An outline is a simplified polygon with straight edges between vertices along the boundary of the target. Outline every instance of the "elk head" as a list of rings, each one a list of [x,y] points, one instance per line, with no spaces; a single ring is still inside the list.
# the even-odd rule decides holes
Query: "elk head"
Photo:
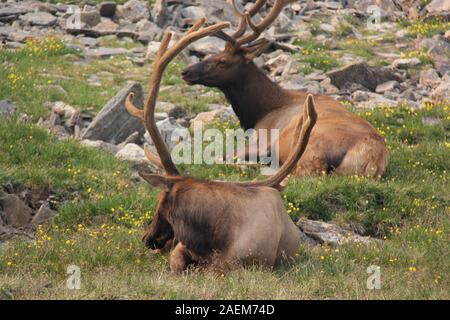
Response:
[[[184,80],[190,85],[199,84],[211,87],[226,87],[247,73],[249,65],[253,60],[266,50],[269,45],[269,41],[264,38],[257,40],[263,31],[271,25],[278,16],[284,7],[294,0],[276,0],[271,10],[267,15],[260,23],[256,24],[252,21],[252,17],[266,4],[267,0],[259,0],[247,11],[243,13],[239,10],[236,1],[238,0],[232,0],[233,9],[240,22],[237,30],[233,35],[229,35],[222,31],[217,32],[215,36],[227,42],[224,51],[207,58],[201,62],[187,68],[182,74]],[[246,34],[246,31],[249,26],[252,30],[251,34]]]

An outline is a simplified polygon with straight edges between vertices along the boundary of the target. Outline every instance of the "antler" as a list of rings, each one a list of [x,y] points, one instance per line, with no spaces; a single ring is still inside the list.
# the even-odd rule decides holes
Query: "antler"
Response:
[[[169,63],[185,48],[192,43],[202,38],[213,34],[229,26],[229,22],[223,22],[204,28],[202,28],[206,20],[203,18],[196,22],[178,42],[169,49],[168,48],[172,36],[172,32],[165,32],[157,55],[155,59],[153,70],[149,85],[149,95],[142,110],[133,105],[133,99],[134,94],[130,93],[127,97],[125,104],[126,108],[130,114],[139,118],[143,121],[145,127],[149,133],[155,145],[161,164],[168,175],[180,175],[178,170],[173,162],[169,152],[157,128],[154,116],[154,112],[157,99],[163,74]],[[150,161],[154,161],[157,157],[146,148],[146,153],[147,157]]]
[[[235,47],[238,48],[257,39],[265,29],[271,25],[281,12],[285,6],[296,0],[276,0],[274,5],[269,13],[259,24],[255,24],[252,20],[252,18],[267,2],[267,0],[257,0],[255,4],[247,11],[243,12],[240,11],[237,4],[237,0],[232,0],[233,11],[240,20],[237,31],[231,36],[222,31],[217,33],[216,36],[228,42]],[[248,25],[253,31],[251,34],[245,35]]]
[[[240,185],[247,186],[268,186],[276,188],[279,188],[281,183],[294,168],[305,151],[312,130],[317,120],[317,115],[313,95],[309,94],[304,104],[303,114],[298,121],[293,137],[292,150],[293,150],[286,161],[282,166],[279,171],[269,178],[265,180],[250,182],[237,183]]]

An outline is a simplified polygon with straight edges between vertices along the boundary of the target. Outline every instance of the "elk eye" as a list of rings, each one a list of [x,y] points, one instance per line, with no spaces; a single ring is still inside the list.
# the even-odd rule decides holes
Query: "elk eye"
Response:
[[[220,59],[218,62],[218,64],[224,66],[222,65],[226,65],[227,61],[226,59]]]

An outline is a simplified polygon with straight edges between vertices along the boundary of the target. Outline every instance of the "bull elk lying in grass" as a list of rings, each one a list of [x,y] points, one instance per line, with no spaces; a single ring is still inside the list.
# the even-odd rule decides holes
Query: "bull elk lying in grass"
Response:
[[[307,97],[308,93],[300,91],[285,90],[271,80],[253,63],[253,59],[265,51],[270,43],[264,39],[258,39],[262,32],[277,18],[284,6],[293,0],[276,0],[270,12],[256,25],[251,19],[266,4],[267,0],[259,0],[245,13],[240,13],[235,0],[232,0],[233,8],[240,21],[238,29],[232,36],[220,31],[216,35],[227,42],[224,51],[210,57],[186,69],[183,73],[184,80],[190,85],[199,84],[220,89],[231,104],[244,129],[280,129],[279,142],[279,163],[284,163],[288,159],[292,140],[296,138],[294,130],[298,121],[299,110]],[[388,151],[384,140],[370,124],[347,110],[338,102],[325,95],[317,95],[315,99],[317,108],[318,120],[305,153],[299,162],[296,171],[297,175],[326,172],[347,175],[381,176],[384,172],[388,161]],[[248,152],[241,150],[240,157],[248,158]],[[248,26],[253,30],[249,33],[245,33]]]
[[[309,96],[305,103],[303,114],[297,121],[294,135],[298,138],[293,146],[293,151],[278,172],[266,180],[247,182],[231,182],[205,181],[194,178],[181,176],[170,155],[155,124],[154,111],[162,76],[169,62],[187,46],[194,41],[212,34],[227,27],[229,23],[219,23],[209,27],[202,28],[204,18],[195,24],[172,48],[168,49],[171,33],[165,32],[155,63],[150,83],[150,92],[142,111],[133,105],[133,93],[127,97],[126,106],[129,113],[141,119],[152,138],[161,163],[165,171],[165,175],[140,173],[140,176],[153,186],[161,189],[153,220],[142,239],[150,249],[160,249],[173,240],[175,246],[170,255],[170,267],[173,272],[180,272],[187,269],[189,265],[220,266],[257,264],[272,266],[284,258],[290,259],[294,257],[300,242],[299,231],[286,212],[279,191],[282,182],[293,168],[305,150],[312,129],[316,121],[316,115],[313,98]],[[153,161],[153,156],[146,147],[148,158]]]

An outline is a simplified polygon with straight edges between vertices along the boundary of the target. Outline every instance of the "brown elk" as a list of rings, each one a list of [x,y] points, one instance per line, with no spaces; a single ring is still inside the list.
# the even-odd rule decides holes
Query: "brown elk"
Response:
[[[240,13],[235,0],[232,0],[233,8],[240,20],[238,29],[232,36],[220,31],[215,35],[227,42],[224,51],[207,58],[201,62],[187,68],[183,73],[184,80],[190,85],[199,84],[220,89],[231,104],[244,129],[280,129],[279,144],[279,163],[284,163],[288,157],[294,136],[293,131],[298,120],[298,108],[302,106],[307,96],[307,92],[286,90],[273,82],[253,63],[253,59],[265,51],[269,43],[264,38],[257,40],[260,35],[276,18],[290,0],[276,0],[270,12],[256,25],[251,18],[266,4],[267,0],[259,0],[245,13]],[[381,176],[384,172],[388,161],[388,151],[384,140],[370,124],[344,108],[340,103],[325,95],[315,95],[317,108],[318,120],[306,150],[296,169],[297,175],[326,172],[347,175]],[[248,151],[241,151],[239,157],[248,157]],[[253,30],[249,33],[245,33],[248,26]]]
[[[227,266],[254,264],[271,266],[284,258],[293,258],[299,246],[299,231],[286,212],[279,191],[282,182],[294,167],[306,148],[311,130],[316,121],[316,114],[312,95],[307,98],[303,113],[296,125],[295,134],[297,138],[292,153],[278,172],[266,180],[247,182],[231,182],[207,181],[181,176],[170,155],[155,124],[154,111],[162,76],[168,64],[181,50],[194,41],[212,34],[228,26],[226,22],[203,28],[204,18],[195,24],[174,46],[168,49],[171,33],[165,33],[155,61],[150,82],[150,92],[142,111],[134,106],[132,93],[126,98],[126,107],[129,113],[141,119],[152,138],[161,164],[165,171],[165,175],[151,174],[140,172],[140,176],[150,184],[162,190],[159,197],[153,220],[142,239],[150,249],[161,249],[171,242],[176,244],[170,255],[170,267],[173,272],[181,272],[192,264]],[[146,153],[152,162],[153,156],[146,147]]]

